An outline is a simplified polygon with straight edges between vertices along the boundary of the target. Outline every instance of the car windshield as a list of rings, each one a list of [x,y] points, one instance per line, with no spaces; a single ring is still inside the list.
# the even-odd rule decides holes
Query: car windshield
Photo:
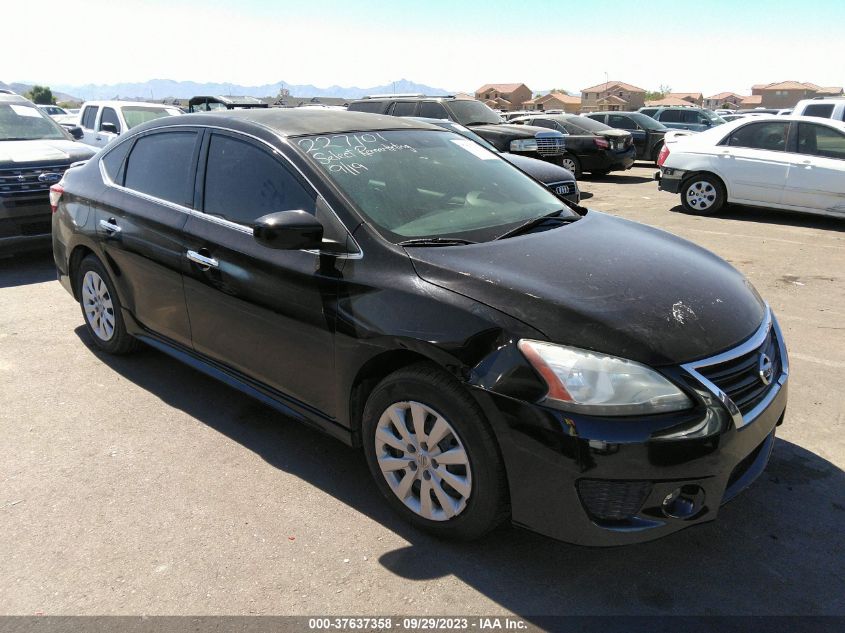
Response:
[[[494,124],[498,124],[503,122],[502,118],[488,106],[476,100],[464,99],[456,99],[448,104],[453,113],[456,118],[457,122],[463,125]]]
[[[631,113],[625,115],[633,120],[643,128],[654,131],[665,131],[669,129],[664,125],[651,117],[641,113]]]
[[[19,140],[65,140],[69,138],[62,128],[35,106],[24,103],[0,103],[0,141]]]
[[[468,139],[448,131],[430,130],[403,130],[301,137],[295,140],[296,147],[347,195],[366,219],[373,224],[385,238],[395,243],[420,238],[450,238],[476,242],[487,241],[528,220],[559,211],[563,217],[576,216],[545,188],[493,153]]]
[[[168,116],[173,116],[181,114],[178,109],[165,107],[145,106],[123,106],[122,111],[128,128],[132,128],[148,121]]]
[[[725,119],[724,119],[713,111],[708,109],[703,109],[703,114],[715,125],[726,123]]]

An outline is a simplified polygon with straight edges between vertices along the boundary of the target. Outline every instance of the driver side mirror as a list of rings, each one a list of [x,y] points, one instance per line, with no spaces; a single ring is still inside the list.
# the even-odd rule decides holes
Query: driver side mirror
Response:
[[[114,123],[108,122],[104,122],[100,124],[100,131],[117,135],[119,133],[117,127]]]
[[[68,133],[76,140],[82,139],[84,135],[82,128],[77,125],[67,126],[65,128]]]
[[[253,234],[256,241],[266,247],[283,250],[317,249],[321,248],[324,228],[314,215],[302,210],[289,210],[266,215],[257,219],[253,228]]]

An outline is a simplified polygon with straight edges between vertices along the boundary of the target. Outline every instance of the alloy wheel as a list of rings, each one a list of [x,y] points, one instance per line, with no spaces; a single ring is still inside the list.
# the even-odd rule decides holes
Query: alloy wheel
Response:
[[[576,172],[577,166],[575,162],[572,158],[564,157],[561,162],[562,167],[568,170],[574,174]]]
[[[695,181],[688,186],[686,192],[686,199],[691,208],[699,210],[707,210],[715,204],[718,194],[717,190],[710,182],[704,181]]]
[[[109,341],[113,337],[115,329],[115,317],[113,303],[108,288],[100,275],[90,269],[84,275],[82,285],[83,308],[87,321],[95,335],[103,341]]]
[[[463,512],[472,491],[472,475],[467,453],[456,431],[446,418],[426,405],[412,401],[401,401],[390,405],[380,417],[375,434],[376,458],[380,469],[390,488],[403,504],[419,516],[432,521],[448,521]]]

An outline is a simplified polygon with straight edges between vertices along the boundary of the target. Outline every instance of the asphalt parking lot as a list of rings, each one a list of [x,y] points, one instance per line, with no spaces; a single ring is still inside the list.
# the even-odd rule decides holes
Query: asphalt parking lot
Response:
[[[382,503],[361,455],[150,349],[120,359],[99,354],[88,338],[79,308],[55,280],[50,255],[0,260],[0,605],[3,614],[514,614],[522,616],[562,614],[845,614],[845,402],[845,220],[734,208],[714,219],[682,215],[677,196],[657,191],[652,166],[643,164],[626,173],[582,182],[588,207],[666,229],[716,252],[743,272],[777,313],[791,353],[790,404],[768,469],[753,487],[722,510],[718,521],[642,545],[605,549],[578,548],[507,527],[472,545],[441,542],[408,528]]]

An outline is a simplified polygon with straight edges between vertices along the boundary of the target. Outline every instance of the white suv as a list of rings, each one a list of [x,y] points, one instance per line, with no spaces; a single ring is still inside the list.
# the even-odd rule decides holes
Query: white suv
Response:
[[[832,119],[839,121],[845,121],[845,97],[839,97],[837,98],[818,98],[799,101],[791,113],[797,116],[809,116]]]
[[[80,111],[79,124],[83,131],[82,142],[97,147],[103,147],[119,135],[144,122],[166,116],[173,116],[183,114],[178,108],[161,104],[131,101],[89,101],[84,103]]]

